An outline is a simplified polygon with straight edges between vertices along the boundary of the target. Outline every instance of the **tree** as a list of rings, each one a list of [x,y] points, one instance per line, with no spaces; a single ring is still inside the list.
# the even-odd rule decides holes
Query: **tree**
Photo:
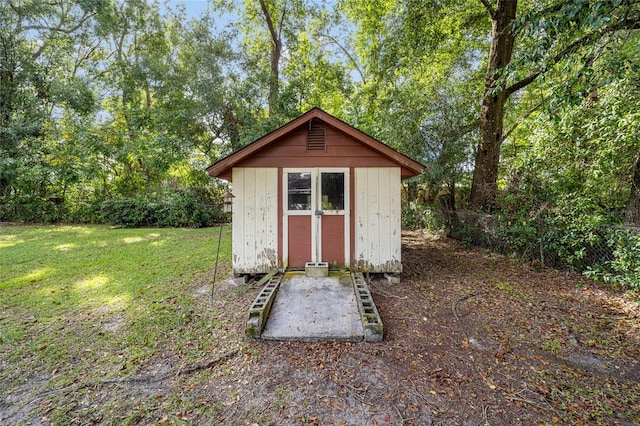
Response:
[[[516,214],[536,215],[542,211],[569,212],[576,222],[583,220],[619,221],[626,208],[637,199],[633,192],[633,180],[640,144],[636,136],[640,130],[640,93],[636,82],[640,74],[638,40],[639,34],[630,34],[629,38],[624,38],[600,51],[589,68],[585,68],[581,63],[565,64],[565,80],[562,84],[556,79],[538,79],[519,97],[518,116],[526,117],[522,124],[512,123],[502,148],[501,181],[505,189],[496,200],[497,208],[505,215]]]
[[[204,155],[209,164],[220,157],[243,146],[243,127],[247,125],[247,119],[242,104],[242,97],[235,92],[240,91],[237,84],[238,76],[232,70],[238,62],[238,55],[232,52],[227,34],[215,34],[217,29],[211,16],[205,15],[199,19],[185,22],[180,15],[172,19],[169,27],[170,41],[175,51],[175,58],[165,69],[165,84],[157,93],[163,122],[170,126],[171,132],[182,139],[201,155]]]
[[[633,178],[632,176],[630,195],[625,214],[625,222],[632,225],[640,226],[640,153],[639,151],[635,164]]]
[[[304,92],[315,90],[314,81],[324,80],[322,85],[333,93],[349,90],[345,81],[344,65],[333,57],[327,43],[322,42],[330,31],[326,30],[334,21],[335,14],[325,8],[325,2],[312,2],[297,0],[246,0],[241,3],[221,0],[216,3],[218,9],[231,11],[240,18],[234,25],[234,33],[241,48],[238,52],[243,69],[252,71],[238,84],[246,90],[252,84],[254,93],[267,93],[263,98],[267,117],[257,123],[258,134],[271,130],[299,114],[303,104],[302,98],[309,97]],[[317,70],[325,70],[328,75],[311,74]],[[330,77],[334,77],[336,81],[328,81]]]
[[[267,107],[269,117],[276,117],[280,111],[281,62],[283,49],[287,50],[292,56],[296,50],[297,35],[300,31],[304,31],[304,22],[311,7],[300,0],[246,0],[241,3],[220,0],[216,7],[221,10],[227,9],[240,15],[240,25],[243,30],[243,36],[240,41],[248,61],[254,69],[256,65],[268,64],[267,83]],[[263,73],[266,69],[262,68],[258,74]]]
[[[516,14],[520,9],[516,0],[497,0],[495,4],[487,0],[480,0],[492,22],[491,45],[490,49],[479,121],[480,135],[476,156],[469,206],[476,209],[490,209],[496,195],[501,146],[504,140],[504,117],[506,101],[515,93],[525,88],[541,76],[558,69],[558,64],[570,58],[581,61],[584,67],[590,67],[598,50],[609,44],[621,33],[640,28],[640,11],[639,2],[633,0],[558,2],[536,5],[531,10],[523,10],[519,19]],[[514,62],[514,50],[517,40],[520,40],[517,53]]]
[[[477,63],[482,62],[481,48],[487,35],[479,29],[478,20],[484,19],[480,5],[469,7],[464,3],[435,1],[430,2],[381,0],[372,4],[353,1],[344,3],[346,15],[356,23],[358,29],[355,35],[355,56],[362,62],[360,74],[362,80],[351,100],[358,125],[368,132],[427,165],[421,182],[428,188],[428,201],[433,202],[444,188],[453,198],[456,186],[467,173],[472,146],[471,139],[477,132],[478,105],[474,104],[475,94],[479,99],[480,75]]]
[[[87,43],[95,23],[95,17],[103,11],[101,2],[83,1],[77,2],[7,1],[0,4],[0,194],[6,206],[17,214],[37,215],[38,209],[52,202],[58,204],[60,193],[64,199],[65,190],[58,191],[62,170],[67,167],[61,163],[51,164],[54,159],[59,160],[56,121],[65,111],[85,117],[94,111],[95,98],[87,78],[77,71],[86,63],[94,45]]]
[[[283,44],[282,43],[282,32],[284,21],[288,11],[285,5],[280,12],[280,23],[277,28],[272,15],[274,14],[273,5],[271,10],[264,0],[259,0],[261,10],[271,39],[270,62],[269,93],[268,100],[270,117],[274,114],[279,101],[279,93],[280,79],[279,70]]]
[[[505,105],[509,92],[498,87],[501,73],[506,66],[511,62],[515,40],[513,26],[516,16],[517,0],[498,0],[495,8],[486,0],[481,0],[491,19],[492,26],[491,33],[491,41],[479,119],[480,139],[477,148],[470,199],[470,206],[474,208],[485,207],[495,196],[501,144],[503,139],[503,122]]]

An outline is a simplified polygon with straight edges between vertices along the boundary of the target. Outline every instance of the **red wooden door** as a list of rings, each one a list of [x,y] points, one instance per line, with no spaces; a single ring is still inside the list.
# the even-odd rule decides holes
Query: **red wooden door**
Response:
[[[285,217],[283,222],[287,253],[285,253],[289,268],[298,269],[304,268],[306,262],[327,262],[333,267],[348,267],[349,217],[348,201],[349,169],[315,169],[284,169],[284,188],[286,192],[284,210]]]
[[[321,171],[319,175],[319,205],[321,214],[319,224],[319,259],[323,262],[328,262],[331,267],[343,267],[347,265],[345,257],[345,242],[347,237],[345,231],[346,208],[347,198],[345,197],[348,183],[348,174],[344,171]]]

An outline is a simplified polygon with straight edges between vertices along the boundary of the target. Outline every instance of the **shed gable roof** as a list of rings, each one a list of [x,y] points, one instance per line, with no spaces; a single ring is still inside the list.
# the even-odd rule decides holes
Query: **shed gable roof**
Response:
[[[331,126],[343,132],[371,150],[388,159],[402,168],[402,174],[403,178],[415,176],[421,173],[425,167],[421,164],[337,118],[317,107],[315,107],[286,124],[222,159],[207,168],[208,174],[213,177],[230,177],[230,169],[278,141],[288,134],[294,131],[314,118],[319,119]]]

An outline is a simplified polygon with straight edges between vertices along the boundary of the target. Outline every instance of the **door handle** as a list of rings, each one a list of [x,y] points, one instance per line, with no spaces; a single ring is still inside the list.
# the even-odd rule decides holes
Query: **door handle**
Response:
[[[316,216],[322,216],[324,213],[324,211],[320,210],[316,210],[315,213]]]

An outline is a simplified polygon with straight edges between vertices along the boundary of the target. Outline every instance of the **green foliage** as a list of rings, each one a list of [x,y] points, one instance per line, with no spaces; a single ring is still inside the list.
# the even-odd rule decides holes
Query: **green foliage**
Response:
[[[101,213],[103,221],[112,225],[118,225],[126,227],[139,227],[148,226],[156,221],[153,206],[146,196],[139,196],[134,198],[127,197],[105,200],[101,205]]]
[[[69,203],[69,208],[63,222],[78,224],[95,224],[102,223],[102,216],[100,212],[100,203],[87,201],[74,201],[73,203]]]
[[[640,235],[635,228],[628,229],[621,227],[619,216],[613,216],[604,211],[596,209],[588,198],[568,200],[564,205],[558,205],[553,208],[544,207],[534,212],[526,208],[520,211],[506,212],[490,215],[468,212],[459,215],[460,225],[455,231],[455,236],[463,241],[513,255],[524,261],[532,260],[539,264],[582,272],[587,276],[611,284],[640,291]]]
[[[427,230],[433,232],[442,232],[445,225],[441,214],[433,208],[418,202],[413,201],[404,203],[403,202],[401,219],[402,223],[402,227],[406,229],[423,230]]]
[[[542,344],[542,349],[554,355],[556,355],[560,354],[562,350],[562,346],[560,342],[556,339],[552,339],[547,341]]]
[[[220,199],[207,191],[196,188],[192,188],[187,190],[167,191],[158,195],[140,195],[132,197],[123,197],[106,200],[101,204],[100,211],[102,220],[108,224],[126,227],[189,227],[198,228],[211,225],[224,220],[220,205]]]
[[[639,50],[613,37],[610,45],[602,49],[584,69],[577,70],[566,64],[565,71],[577,72],[574,77],[561,81],[546,78],[535,85],[535,89],[521,97],[522,107],[528,109],[525,119],[515,125],[503,146],[502,192],[498,198],[493,217],[507,217],[506,222],[494,225],[502,228],[502,249],[527,259],[536,259],[548,265],[574,269],[607,282],[632,287],[637,280],[634,239],[616,237],[627,203],[632,202],[631,184],[640,148],[636,135],[640,127],[638,109],[640,98],[636,81],[639,71],[637,64]],[[636,44],[638,34],[629,33],[629,40]]]
[[[580,202],[585,200],[576,199],[572,205],[564,209],[559,209],[543,214],[541,218],[541,228],[538,235],[540,247],[546,252],[550,253],[572,269],[578,271],[583,271],[590,265],[601,263],[607,260],[609,252],[604,243],[605,227],[611,225],[616,219],[597,212],[580,210]]]
[[[22,198],[5,196],[0,199],[0,221],[28,223],[56,223],[62,221],[65,216],[64,206],[62,206],[55,200],[37,197],[28,197]]]
[[[589,277],[600,280],[606,283],[629,288],[635,291],[640,291],[640,234],[637,230],[615,229],[608,233],[607,244],[612,251],[612,259],[602,264],[595,265],[588,268],[584,273]]]

